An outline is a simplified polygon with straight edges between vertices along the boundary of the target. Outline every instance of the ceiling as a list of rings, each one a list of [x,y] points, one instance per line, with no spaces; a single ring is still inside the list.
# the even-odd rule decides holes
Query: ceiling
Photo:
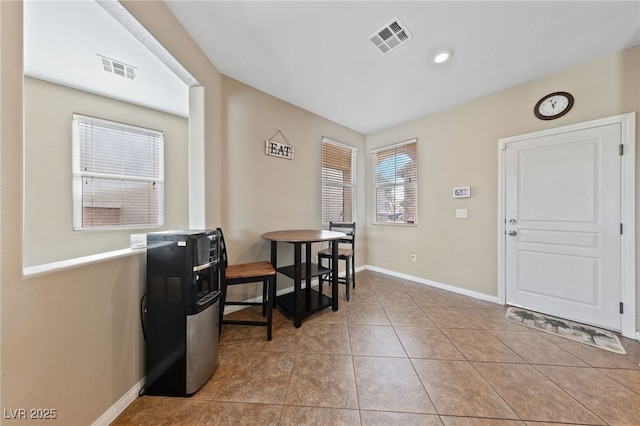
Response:
[[[408,1],[188,1],[166,0],[165,3],[221,73],[347,127],[366,134],[441,110],[640,44],[640,1],[532,1],[528,2],[506,1]],[[42,1],[26,0],[25,5],[25,74],[73,87],[184,116],[188,116],[188,87],[197,83],[118,2],[113,0],[81,1]],[[412,37],[384,56],[370,41],[368,37],[396,16]],[[132,80],[103,71],[103,56],[135,67],[136,78]],[[454,54],[449,62],[437,65],[432,62],[432,55],[441,48],[453,48]]]
[[[186,117],[189,113],[189,86],[197,82],[171,56],[118,2],[111,0],[85,1],[25,0],[24,5],[24,71],[26,75],[70,87]],[[131,78],[114,73],[114,61],[131,69]],[[110,72],[105,71],[104,59],[110,64]]]
[[[187,1],[165,0],[167,6],[222,74],[350,128],[366,134],[441,110],[640,44],[640,1],[576,1],[473,1],[469,2],[449,1]],[[394,17],[399,18],[412,37],[384,56],[367,38]],[[433,53],[442,48],[453,48],[454,54],[449,62],[437,65],[432,62]]]

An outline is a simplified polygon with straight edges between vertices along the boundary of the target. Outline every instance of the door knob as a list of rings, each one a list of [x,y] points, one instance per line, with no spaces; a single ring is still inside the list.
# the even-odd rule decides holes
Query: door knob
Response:
[[[512,230],[508,232],[508,235],[511,236],[515,236],[517,235],[517,231],[513,230]]]

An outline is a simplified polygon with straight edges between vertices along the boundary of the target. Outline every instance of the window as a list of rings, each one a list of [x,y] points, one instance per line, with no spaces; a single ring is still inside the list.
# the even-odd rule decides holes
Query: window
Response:
[[[381,224],[417,224],[417,184],[418,180],[417,153],[417,138],[412,140],[372,151],[375,174],[375,216],[374,223]]]
[[[352,222],[354,217],[355,173],[356,149],[324,137],[322,143],[322,225],[328,225],[330,221],[341,222]]]
[[[156,131],[74,114],[73,119],[73,178],[74,230],[134,228],[162,226],[164,222],[164,186],[163,133]]]

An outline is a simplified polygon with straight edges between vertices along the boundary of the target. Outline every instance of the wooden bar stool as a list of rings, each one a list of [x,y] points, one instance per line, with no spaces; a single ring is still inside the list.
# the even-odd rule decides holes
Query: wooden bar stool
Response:
[[[220,233],[221,268],[220,266],[221,275],[220,284],[221,288],[220,305],[220,333],[222,330],[222,324],[250,325],[255,326],[266,326],[267,330],[267,339],[272,340],[272,315],[274,304],[276,271],[269,261],[262,261],[232,265],[228,265],[228,260],[225,240],[221,229],[217,228]],[[252,283],[256,283],[262,281],[262,302],[232,301],[226,300],[228,286]],[[225,305],[258,306],[262,306],[262,315],[267,317],[265,321],[257,321],[224,319],[224,309]]]
[[[349,291],[351,286],[355,289],[355,244],[356,226],[355,222],[346,223],[330,222],[329,230],[345,233],[347,237],[337,240],[338,245],[338,262],[341,260],[345,261],[345,277],[338,277],[338,282],[346,285],[346,290],[345,297],[348,302],[349,298]],[[327,259],[331,268],[331,247],[318,251],[318,264],[322,266],[322,260]],[[331,282],[330,273],[319,277],[319,291],[322,292],[322,286],[324,282]]]

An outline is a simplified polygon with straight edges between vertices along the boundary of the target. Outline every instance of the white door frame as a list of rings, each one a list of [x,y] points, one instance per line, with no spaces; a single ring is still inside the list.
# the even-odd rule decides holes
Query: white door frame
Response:
[[[621,158],[621,221],[623,225],[623,232],[621,240],[621,296],[624,307],[621,324],[621,332],[623,336],[635,339],[639,338],[636,329],[635,231],[635,112],[531,133],[517,136],[499,139],[498,144],[498,294],[499,303],[506,304],[506,271],[505,210],[506,206],[505,191],[506,178],[505,174],[506,148],[508,144],[528,139],[553,135],[596,127],[614,124],[620,124],[624,154]]]

